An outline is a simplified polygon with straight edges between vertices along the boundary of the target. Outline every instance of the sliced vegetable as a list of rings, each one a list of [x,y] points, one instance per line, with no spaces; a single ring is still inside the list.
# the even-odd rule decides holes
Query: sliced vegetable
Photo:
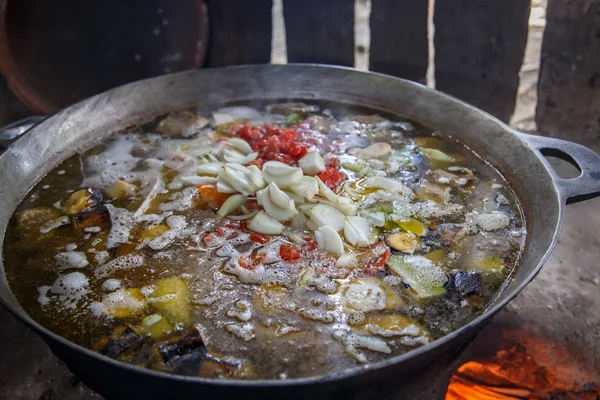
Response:
[[[420,244],[418,238],[414,234],[407,232],[397,233],[391,234],[386,237],[386,243],[391,247],[396,250],[411,254],[418,248]]]
[[[367,220],[359,216],[350,216],[346,218],[344,225],[344,235],[347,241],[354,246],[361,247],[369,245],[371,240],[372,234],[372,228]]]
[[[377,314],[368,316],[366,325],[366,329],[372,334],[384,337],[411,336],[412,337],[425,337],[428,342],[430,334],[418,323],[407,317],[395,314]]]
[[[204,184],[196,186],[198,191],[201,199],[206,202],[212,207],[221,207],[230,196],[230,193],[221,193],[218,189],[217,185],[211,184]]]
[[[433,160],[443,162],[452,163],[456,161],[456,159],[439,150],[431,148],[421,147],[417,149],[423,154],[429,158]]]
[[[114,318],[121,319],[132,317],[141,314],[146,306],[146,300],[139,288],[130,288],[128,289],[121,289],[106,295],[102,301],[103,308],[106,314]]]
[[[268,161],[263,166],[262,172],[264,180],[268,183],[275,182],[279,188],[290,188],[299,183],[303,175],[301,168],[292,167],[281,162],[275,161]]]
[[[440,295],[446,293],[444,286],[448,279],[443,270],[435,265],[428,259],[422,256],[404,256],[396,254],[391,256],[388,265],[392,271],[402,277],[421,298],[427,298]]]
[[[83,189],[73,193],[67,200],[64,204],[62,208],[64,213],[70,216],[82,213],[91,209],[97,205],[102,201],[102,196],[98,192],[91,189]]]
[[[220,208],[217,213],[219,216],[224,217],[234,212],[243,204],[247,201],[247,196],[240,194],[236,194],[231,196],[224,202]]]
[[[257,190],[262,188],[265,184],[260,175],[260,170],[255,166],[246,167],[242,165],[234,163],[226,163],[219,172],[218,179],[219,177],[219,183],[223,183],[232,188],[236,191],[247,196],[255,194]]]
[[[304,198],[308,200],[312,200],[315,195],[319,192],[319,186],[316,178],[309,176],[303,176],[298,184],[291,188],[290,189],[293,193]]]
[[[348,153],[356,156],[364,160],[370,160],[376,158],[382,158],[388,156],[391,152],[392,148],[390,144],[378,142],[379,143],[374,143],[369,146],[365,148],[359,148],[351,149]]]
[[[325,170],[325,163],[323,159],[318,152],[314,151],[310,151],[303,157],[298,161],[299,166],[301,167],[304,174],[309,175],[316,175]]]
[[[329,226],[322,226],[315,231],[315,238],[317,242],[319,249],[327,251],[335,254],[339,256],[344,254],[344,247],[343,242],[339,234],[334,229]]]
[[[189,304],[189,290],[187,282],[179,276],[160,279],[155,283],[155,288],[148,300],[152,307],[167,319],[171,323],[175,325],[180,325],[187,326],[191,319],[191,312]]]
[[[267,214],[278,221],[283,222],[291,220],[298,212],[295,207],[295,202],[289,198],[289,196],[284,192],[272,181],[267,187],[257,192],[257,198],[258,204],[262,206]]]
[[[403,196],[412,197],[412,190],[399,181],[393,179],[377,176],[367,178],[360,182],[360,186],[364,189],[382,189],[390,193],[395,193],[399,194]]]
[[[259,211],[253,218],[248,225],[248,228],[255,232],[262,233],[268,235],[276,235],[280,234],[285,230],[285,226],[275,219],[270,216],[264,211]]]
[[[144,336],[148,336],[154,340],[160,340],[166,337],[174,330],[173,325],[169,323],[166,319],[159,314],[152,314],[143,319],[141,325],[134,328],[140,335]]]
[[[136,186],[119,179],[118,179],[113,182],[113,184],[106,190],[106,194],[112,198],[121,199],[126,197],[134,192],[136,188]]]
[[[140,236],[140,239],[149,241],[154,239],[160,236],[169,230],[170,230],[169,226],[168,226],[164,224],[159,224],[148,229],[144,230]]]
[[[395,309],[402,305],[402,301],[396,292],[384,283],[381,279],[372,277],[366,278],[358,278],[351,281],[342,288],[342,297],[346,307],[354,311],[365,312],[388,309]]]
[[[328,205],[319,204],[309,209],[307,213],[311,221],[315,223],[317,227],[327,226],[331,228],[335,231],[341,231],[344,227],[345,222],[345,218],[344,214],[339,211],[335,208]]]
[[[395,220],[393,221],[402,229],[407,232],[413,233],[418,236],[423,236],[428,231],[424,224],[420,221],[414,218],[405,219]]]

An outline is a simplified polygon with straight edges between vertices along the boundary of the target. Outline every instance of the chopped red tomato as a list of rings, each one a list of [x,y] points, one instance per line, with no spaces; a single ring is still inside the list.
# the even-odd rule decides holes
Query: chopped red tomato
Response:
[[[308,252],[311,252],[317,249],[317,241],[309,237],[305,237],[304,239],[306,243],[303,247],[304,250]]]
[[[252,233],[249,237],[250,241],[256,243],[265,244],[269,241],[269,237],[266,235],[258,233]]]
[[[343,173],[338,170],[334,168],[327,168],[317,175],[323,182],[327,186],[332,190],[334,190],[344,181],[345,177]]]
[[[209,247],[213,247],[220,243],[220,242],[216,234],[212,233],[204,233],[202,236],[202,241],[205,245]]]
[[[257,266],[263,262],[266,257],[266,253],[259,253],[257,252],[252,254],[247,253],[243,253],[240,257],[238,261],[239,265],[243,268],[253,270]]]
[[[220,207],[232,194],[221,193],[217,191],[216,185],[212,184],[202,184],[197,186],[198,191],[202,200],[206,202],[213,207]]]
[[[366,265],[361,272],[366,275],[373,275],[378,272],[382,270],[390,259],[391,253],[389,249],[385,244],[381,243],[377,243],[373,248],[370,257],[366,263]]]
[[[249,162],[250,163],[246,164],[247,167],[252,165],[256,165],[261,171],[264,163],[264,160],[260,158],[258,158],[254,160]]]
[[[326,167],[331,168],[339,169],[341,165],[341,164],[338,158],[334,157],[333,157],[329,159],[326,165]]]
[[[283,261],[289,262],[291,261],[295,261],[301,258],[301,253],[299,249],[295,246],[288,244],[281,244],[279,252],[281,257]]]
[[[309,145],[305,142],[307,138],[303,134],[304,140],[298,140],[297,133],[294,129],[286,128],[278,128],[271,125],[265,126],[255,126],[247,124],[242,125],[236,124],[231,126],[231,133],[247,141],[255,151],[259,152],[258,157],[261,161],[279,161],[288,164],[295,163],[308,152]]]

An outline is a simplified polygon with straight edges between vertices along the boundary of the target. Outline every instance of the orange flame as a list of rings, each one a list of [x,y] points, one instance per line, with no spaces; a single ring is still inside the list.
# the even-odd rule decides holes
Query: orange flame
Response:
[[[520,330],[502,330],[500,350],[493,356],[486,360],[471,361],[462,365],[452,379],[445,400],[492,400],[525,399],[556,399],[599,400],[600,394],[597,373],[587,360],[578,351],[551,345],[539,335]]]

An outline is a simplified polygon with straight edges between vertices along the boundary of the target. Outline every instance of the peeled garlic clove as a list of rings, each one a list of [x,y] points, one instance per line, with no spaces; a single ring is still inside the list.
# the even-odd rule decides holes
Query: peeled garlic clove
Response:
[[[269,194],[269,196],[273,204],[279,208],[288,209],[290,208],[290,199],[276,184],[272,182],[267,187]]]
[[[203,164],[199,166],[198,167],[196,171],[198,175],[202,175],[217,176],[224,165],[224,163],[218,162],[211,162],[209,163]]]
[[[220,208],[217,213],[219,216],[224,217],[232,213],[236,210],[243,204],[247,201],[247,196],[245,196],[240,194],[236,194],[231,196],[224,202]]]
[[[217,192],[222,193],[236,193],[236,191],[234,188],[224,181],[218,181],[217,184]]]
[[[217,183],[218,179],[216,177],[208,176],[180,176],[180,181],[187,185],[193,185],[195,186],[203,184],[212,184]]]
[[[257,194],[257,201],[259,205],[263,207],[267,214],[272,217],[281,222],[290,221],[298,212],[295,207],[294,203],[284,192],[279,189],[275,183],[270,183],[266,188],[258,191]],[[277,204],[280,204],[284,207],[281,207]],[[272,200],[276,198],[276,202]]]
[[[341,256],[344,252],[344,247],[343,242],[340,236],[334,229],[329,226],[321,226],[315,233],[315,238],[317,242],[319,249],[327,251],[335,254]]]
[[[345,253],[339,257],[336,263],[336,267],[342,268],[349,267],[355,264],[357,260],[358,259],[356,254],[352,253]]]
[[[254,160],[259,154],[256,152],[249,153],[245,155],[237,150],[226,148],[223,152],[223,157],[224,161],[231,163],[246,164]]]
[[[293,219],[291,223],[293,228],[297,229],[302,231],[306,229],[306,224],[308,220],[305,214],[301,212],[300,211]]]
[[[319,192],[319,186],[317,180],[319,178],[314,178],[310,176],[303,176],[298,184],[291,188],[290,190],[297,195],[310,200]]]
[[[262,172],[256,165],[252,165],[246,168],[251,172],[251,179],[253,184],[258,188],[262,188],[266,185],[262,176]]]
[[[255,189],[250,181],[250,177],[245,174],[243,170],[240,170],[237,166],[238,164],[231,163],[225,165],[219,174],[219,180],[225,181],[233,188],[238,192],[246,195],[250,195],[255,193]]]
[[[255,215],[248,225],[248,228],[252,231],[269,235],[277,235],[281,234],[285,230],[285,226],[275,219],[271,217],[264,211],[261,211]]]
[[[319,204],[311,208],[308,212],[311,221],[315,223],[317,227],[327,226],[337,231],[341,231],[344,227],[344,216],[341,212],[334,208],[330,206],[322,204]]]
[[[323,159],[318,152],[314,151],[310,151],[303,157],[298,161],[298,163],[302,170],[304,174],[309,175],[315,175],[321,172],[325,169],[325,163]]]
[[[367,220],[359,216],[351,216],[346,218],[344,226],[344,235],[347,241],[354,246],[360,247],[369,245],[371,232],[371,227]]]
[[[281,162],[273,161],[264,163],[262,171],[264,180],[268,183],[274,182],[281,188],[287,188],[295,186],[301,179],[303,175],[301,168],[291,167]]]
[[[412,196],[413,194],[412,190],[399,181],[384,177],[378,176],[374,176],[366,179],[359,185],[365,189],[370,188],[382,189],[387,191],[387,192],[400,194],[404,196]]]
[[[238,138],[230,138],[227,143],[232,147],[247,155],[248,154],[252,152],[252,149],[249,143],[242,139]]]
[[[338,198],[338,195],[337,195],[326,185],[324,183],[319,177],[315,177],[319,187],[319,191],[321,195],[325,197],[327,199],[333,202],[337,202]]]

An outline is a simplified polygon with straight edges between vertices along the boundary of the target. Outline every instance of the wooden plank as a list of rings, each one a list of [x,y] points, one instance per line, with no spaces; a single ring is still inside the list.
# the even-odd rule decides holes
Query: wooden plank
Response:
[[[508,121],[513,113],[519,81],[519,71],[522,64],[527,37],[530,8],[530,0],[436,0],[434,17],[435,31],[435,68],[437,89],[453,95],[487,111],[504,121]]]
[[[567,0],[550,0],[548,4],[546,27],[542,45],[541,64],[538,88],[538,103],[536,113],[537,130],[573,139],[597,139],[600,135],[600,52],[600,0],[575,1]]]
[[[271,54],[272,22],[272,0],[206,0],[209,16],[209,45],[206,66],[212,67],[245,64],[269,63]]]
[[[354,0],[283,0],[283,12],[285,24],[288,62],[318,63],[350,66],[354,66]]]
[[[427,17],[427,0],[373,0],[370,21],[371,36],[370,55],[370,70],[400,77],[416,81],[425,82],[428,60]]]

